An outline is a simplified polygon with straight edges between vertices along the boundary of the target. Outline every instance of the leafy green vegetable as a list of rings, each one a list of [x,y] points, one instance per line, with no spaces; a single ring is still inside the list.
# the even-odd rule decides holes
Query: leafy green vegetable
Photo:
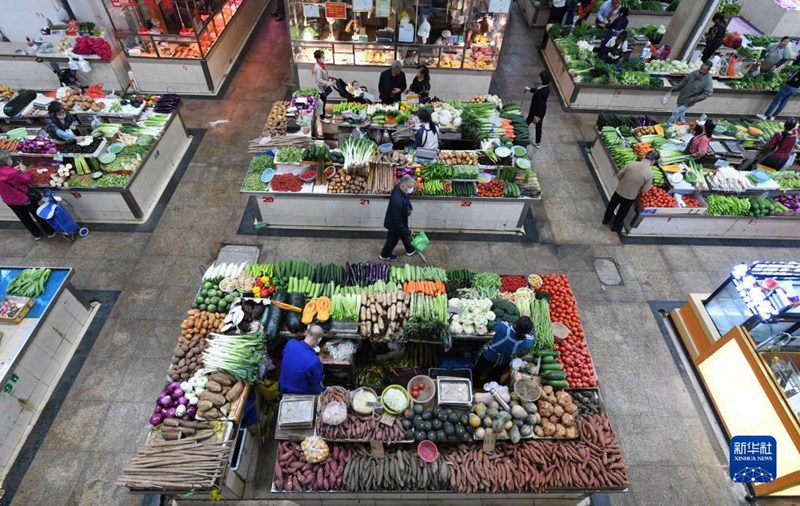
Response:
[[[102,187],[125,187],[130,180],[131,176],[122,174],[105,174],[97,180],[96,185]]]
[[[261,173],[250,172],[246,177],[243,183],[242,188],[243,191],[262,191],[266,190],[266,184],[261,181]]]
[[[472,281],[472,286],[478,293],[481,297],[493,299],[497,296],[502,286],[500,277],[497,273],[489,272],[475,274]]]
[[[249,172],[261,175],[267,169],[274,167],[274,157],[269,155],[257,155],[252,158],[249,168]]]

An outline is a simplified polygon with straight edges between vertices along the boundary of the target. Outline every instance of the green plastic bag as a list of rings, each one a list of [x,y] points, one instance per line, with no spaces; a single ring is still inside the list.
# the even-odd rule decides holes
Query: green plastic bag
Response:
[[[424,231],[419,231],[413,235],[411,240],[411,244],[417,251],[422,252],[427,248],[430,242],[427,236]]]

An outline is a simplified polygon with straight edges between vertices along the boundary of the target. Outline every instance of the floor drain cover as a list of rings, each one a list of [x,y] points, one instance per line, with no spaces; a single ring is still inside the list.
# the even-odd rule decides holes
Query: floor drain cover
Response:
[[[616,265],[612,259],[599,258],[594,260],[594,267],[601,283],[605,285],[615,286],[622,285],[623,281]]]

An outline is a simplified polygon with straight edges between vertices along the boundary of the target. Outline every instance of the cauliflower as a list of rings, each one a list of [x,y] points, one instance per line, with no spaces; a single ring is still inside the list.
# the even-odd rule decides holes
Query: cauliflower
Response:
[[[486,316],[487,321],[491,321],[496,320],[496,316],[494,312],[490,311],[488,311],[485,316]]]
[[[488,333],[488,329],[485,325],[481,326],[476,324],[475,329],[475,334],[478,335],[484,335]]]
[[[480,314],[473,318],[473,324],[477,327],[484,327],[488,324],[488,320],[486,318],[483,314]]]
[[[460,308],[461,300],[462,299],[456,298],[451,298],[448,302],[449,306]]]
[[[475,328],[471,325],[464,325],[462,328],[462,333],[468,335],[475,335]]]
[[[456,334],[462,334],[463,332],[463,326],[458,322],[454,319],[451,323],[449,328],[451,333]]]

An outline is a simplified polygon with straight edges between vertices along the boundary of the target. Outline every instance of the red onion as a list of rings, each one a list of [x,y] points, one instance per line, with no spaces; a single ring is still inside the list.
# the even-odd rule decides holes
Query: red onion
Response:
[[[163,419],[164,419],[163,415],[159,414],[154,414],[149,420],[151,425],[155,426],[161,423],[162,423]]]

